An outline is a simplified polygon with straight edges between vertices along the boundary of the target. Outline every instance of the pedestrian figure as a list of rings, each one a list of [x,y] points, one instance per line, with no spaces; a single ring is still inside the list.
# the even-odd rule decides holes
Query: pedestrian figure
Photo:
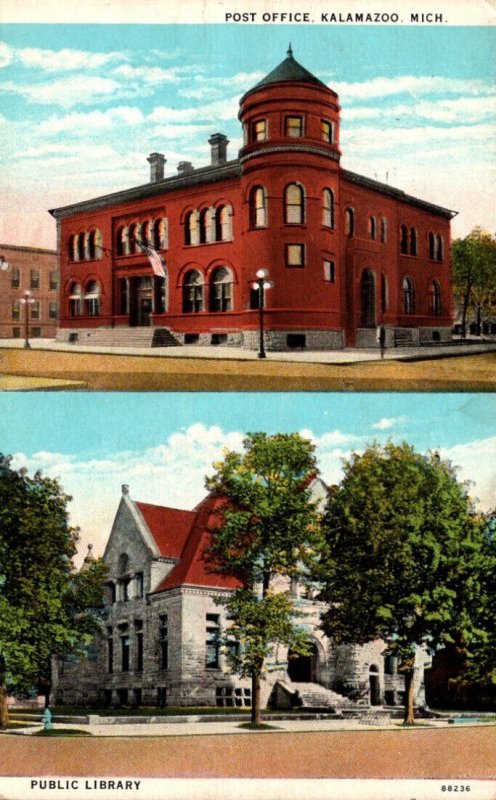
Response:
[[[386,334],[386,330],[383,324],[377,327],[377,340],[379,344],[380,350],[381,359],[383,359],[385,354]]]

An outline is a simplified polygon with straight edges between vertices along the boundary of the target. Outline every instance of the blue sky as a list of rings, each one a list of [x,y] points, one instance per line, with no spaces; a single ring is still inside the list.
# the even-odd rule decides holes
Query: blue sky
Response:
[[[260,430],[271,432],[299,431],[314,441],[322,476],[327,483],[339,482],[342,472],[342,459],[374,440],[408,441],[421,451],[437,449],[458,467],[460,479],[473,481],[472,493],[486,509],[496,505],[496,394],[379,393],[375,394],[307,393],[142,394],[138,393],[38,393],[34,394],[3,395],[0,434],[3,451],[15,455],[15,467],[26,466],[30,472],[40,468],[47,475],[59,478],[64,489],[74,497],[70,507],[72,521],[82,529],[80,555],[89,541],[102,553],[120,497],[122,483],[130,484],[132,499],[190,509],[204,496],[204,478],[214,462],[222,456],[222,448],[239,449],[246,432]]]
[[[219,130],[230,138],[229,157],[236,157],[241,141],[237,112],[239,97],[284,58],[290,39],[297,59],[341,95],[343,166],[461,212],[452,225],[455,235],[465,235],[477,223],[494,233],[494,119],[495,109],[494,27],[411,27],[290,25],[80,25],[6,24],[0,28],[0,201],[6,210],[0,221],[0,241],[55,247],[55,227],[46,209],[149,181],[148,153],[158,150],[167,157],[166,174],[175,174],[178,161],[189,160],[199,167],[209,163],[208,136]]]

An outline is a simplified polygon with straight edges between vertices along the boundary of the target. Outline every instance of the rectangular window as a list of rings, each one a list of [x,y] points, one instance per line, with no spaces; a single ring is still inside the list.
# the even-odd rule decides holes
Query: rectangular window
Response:
[[[303,128],[303,117],[299,116],[292,116],[286,117],[285,124],[285,135],[289,137],[295,138],[299,138],[304,135]]]
[[[262,119],[256,121],[252,123],[252,141],[262,141],[268,138],[267,131],[267,120]]]
[[[57,290],[58,288],[58,272],[56,271],[52,271],[50,272],[49,281],[49,289],[53,291]]]
[[[326,282],[335,283],[335,262],[332,260],[324,259],[323,262],[324,275],[324,279]]]
[[[209,669],[219,669],[220,638],[220,619],[219,615],[213,614],[206,614],[206,647],[205,666]]]
[[[143,671],[144,641],[143,624],[144,623],[140,620],[135,621],[136,645],[136,671],[140,672]]]
[[[15,320],[20,320],[20,302],[16,300],[12,302],[12,319]]]
[[[12,330],[12,335],[14,339],[19,339],[21,336],[21,331],[20,327],[14,327]]]
[[[159,643],[160,645],[160,669],[168,669],[169,662],[168,655],[168,619],[167,615],[160,615]]]
[[[40,288],[40,270],[38,269],[31,269],[30,274],[30,288],[32,289],[36,289]]]
[[[144,598],[144,576],[143,572],[137,572],[135,576],[136,597],[140,599]]]
[[[329,121],[325,120],[321,120],[321,130],[322,140],[329,143],[333,143],[334,139],[333,132],[333,124]]]
[[[130,656],[131,640],[127,631],[128,630],[124,630],[125,627],[127,629],[127,625],[123,627],[123,633],[122,631],[121,636],[121,668],[123,672],[129,671],[130,667]]]
[[[107,670],[109,674],[113,673],[113,631],[110,626],[107,630]]]
[[[39,327],[33,327],[31,330],[31,334],[32,338],[41,338],[41,328]]]
[[[304,267],[305,259],[304,244],[287,244],[286,247],[286,267],[299,268]]]
[[[58,315],[58,303],[56,302],[50,302],[49,305],[49,318],[52,319],[57,319]]]
[[[31,319],[35,320],[39,320],[41,316],[41,306],[40,301],[36,300],[31,302]]]
[[[18,268],[13,268],[12,271],[11,282],[12,288],[18,288],[20,287],[21,279],[21,270]]]

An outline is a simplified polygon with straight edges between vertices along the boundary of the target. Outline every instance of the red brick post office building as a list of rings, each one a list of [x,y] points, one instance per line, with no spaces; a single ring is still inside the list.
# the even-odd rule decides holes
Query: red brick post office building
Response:
[[[227,160],[227,138],[219,133],[211,135],[211,166],[194,169],[188,161],[179,163],[176,176],[165,177],[165,157],[159,153],[150,154],[150,183],[50,211],[58,223],[61,277],[60,337],[89,341],[113,329],[112,337],[147,327],[150,341],[168,343],[230,344],[254,348],[258,346],[259,290],[253,287],[258,269],[267,269],[270,286],[264,292],[266,344],[269,349],[333,349],[348,346],[375,346],[377,325],[385,326],[387,345],[445,340],[450,337],[453,314],[450,269],[450,221],[455,212],[408,195],[403,191],[343,169],[340,164],[340,108],[337,94],[296,61],[290,48],[284,61],[241,98],[239,116],[245,139],[237,159]],[[165,278],[154,273],[143,247],[153,248],[163,258]]]

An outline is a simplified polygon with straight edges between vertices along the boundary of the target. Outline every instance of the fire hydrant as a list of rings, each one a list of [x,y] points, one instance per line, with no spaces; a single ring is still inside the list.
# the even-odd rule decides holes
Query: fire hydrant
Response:
[[[44,727],[45,730],[49,730],[53,728],[52,717],[52,715],[48,707],[44,711],[42,719]]]

